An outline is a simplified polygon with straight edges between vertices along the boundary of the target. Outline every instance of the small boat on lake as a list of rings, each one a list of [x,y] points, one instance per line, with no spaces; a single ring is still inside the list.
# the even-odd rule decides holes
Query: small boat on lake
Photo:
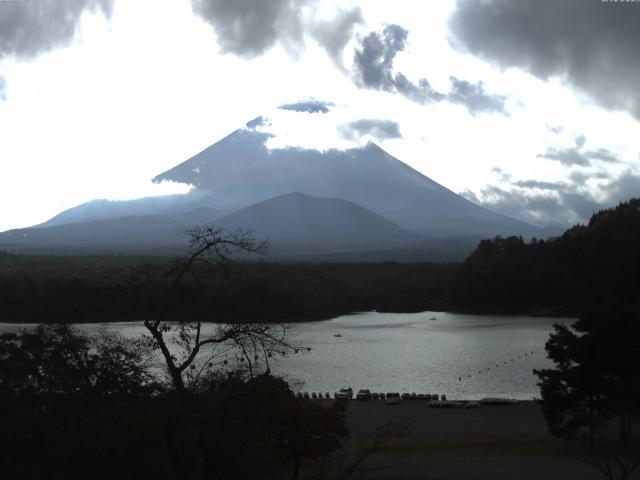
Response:
[[[337,333],[333,335],[335,336],[333,337],[341,337],[343,336],[339,333]]]

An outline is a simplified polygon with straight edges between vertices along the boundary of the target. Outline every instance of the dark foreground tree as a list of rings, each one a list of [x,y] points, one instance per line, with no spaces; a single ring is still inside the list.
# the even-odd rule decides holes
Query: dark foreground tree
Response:
[[[149,351],[141,341],[128,339],[106,332],[96,337],[89,337],[66,325],[40,326],[17,334],[0,334],[0,469],[0,477],[13,479],[144,478],[146,472],[156,476],[162,473],[157,460],[166,455],[160,430],[155,427],[153,419],[161,410],[163,388],[149,368]]]
[[[327,455],[340,447],[347,434],[342,404],[327,408],[295,397],[285,382],[270,375],[270,358],[303,350],[290,344],[288,326],[243,320],[232,324],[202,323],[197,309],[175,310],[174,299],[185,295],[196,303],[200,273],[221,267],[230,274],[231,255],[261,252],[264,247],[243,231],[230,234],[209,227],[191,231],[191,251],[166,270],[158,264],[142,266],[129,274],[118,286],[138,308],[149,335],[132,341],[108,333],[95,340],[67,326],[40,327],[23,333],[0,335],[0,473],[3,478],[21,479],[132,478],[169,479],[266,478],[295,478],[306,461]]]
[[[210,479],[234,477],[246,479],[277,478],[296,478],[302,467],[339,449],[348,432],[345,423],[343,402],[325,408],[317,402],[298,399],[285,381],[267,374],[252,374],[247,367],[228,370],[208,369],[186,385],[189,395],[183,411],[177,414],[173,397],[157,382],[152,363],[148,363],[143,343],[109,334],[93,339],[67,326],[47,326],[16,334],[0,335],[0,468],[2,478],[21,479],[145,479],[201,478]]]
[[[84,335],[70,325],[41,325],[32,330],[26,330],[18,334],[6,333],[0,335],[0,394],[4,396],[21,397],[53,395],[77,395],[100,400],[134,396],[147,396],[159,391],[162,387],[149,368],[152,353],[143,339],[127,339],[113,332],[103,331],[97,336]]]
[[[536,371],[542,396],[541,404],[551,433],[564,438],[573,438],[586,428],[592,447],[595,442],[599,426],[606,426],[609,419],[616,418],[618,425],[618,444],[626,448],[631,444],[633,420],[640,411],[640,364],[638,360],[640,353],[640,314],[637,306],[611,307],[589,310],[571,328],[556,324],[546,346],[548,356],[556,364],[556,368]]]
[[[196,310],[179,312],[172,311],[172,304],[179,295],[190,295],[197,306],[200,277],[213,268],[221,268],[229,276],[234,257],[263,253],[267,245],[255,240],[250,232],[241,230],[231,233],[212,227],[200,227],[190,230],[190,251],[165,272],[146,264],[131,274],[120,287],[139,307],[149,336],[149,343],[159,351],[166,367],[174,396],[174,411],[167,417],[164,431],[167,446],[179,477],[187,479],[209,478],[234,473],[220,468],[229,462],[237,468],[243,466],[243,478],[250,478],[253,466],[260,465],[274,471],[272,464],[286,452],[293,458],[293,475],[295,479],[302,458],[325,455],[340,446],[342,436],[346,436],[344,420],[339,411],[325,410],[294,398],[286,384],[270,385],[275,381],[270,375],[270,358],[304,350],[290,342],[288,325],[261,322],[254,319],[239,319],[234,323],[212,323],[216,318],[205,318],[210,323],[204,323]],[[204,409],[199,401],[229,384],[216,385],[213,391],[203,387],[210,376],[218,377],[230,371],[234,374],[229,377],[237,388],[236,394],[226,396],[223,405],[210,401]],[[241,434],[250,424],[261,441],[257,442]],[[235,418],[242,419],[241,425],[227,420],[230,409],[236,412]],[[249,395],[260,400],[247,406],[247,390],[254,391]],[[257,418],[255,412],[273,410],[269,416]],[[221,444],[215,443],[222,433],[226,440]],[[245,405],[240,413],[232,406]],[[286,424],[291,427],[274,434]],[[271,394],[280,390],[279,397]],[[259,457],[248,461],[253,454]],[[230,452],[228,445],[236,445]],[[237,443],[241,439],[242,448]]]
[[[327,407],[317,402],[297,398],[285,381],[269,374],[264,374],[248,377],[238,370],[228,374],[211,376],[201,384],[203,388],[193,411],[211,413],[203,416],[211,427],[202,429],[202,442],[206,451],[203,457],[203,470],[208,478],[289,478],[296,479],[304,468],[313,469],[315,460],[327,456],[340,449],[348,433],[345,421],[346,404],[338,401]]]

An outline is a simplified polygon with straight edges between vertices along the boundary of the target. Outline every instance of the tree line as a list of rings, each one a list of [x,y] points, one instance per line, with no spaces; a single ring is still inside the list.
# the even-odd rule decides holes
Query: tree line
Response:
[[[640,199],[633,199],[616,207],[595,213],[587,225],[578,225],[569,229],[561,237],[526,242],[520,237],[496,238],[482,241],[477,248],[463,263],[455,276],[454,304],[477,309],[499,306],[504,309],[531,309],[536,307],[555,306],[577,315],[589,304],[634,302],[640,287]]]
[[[588,224],[574,226],[557,238],[525,240],[519,237],[484,239],[464,262],[455,264],[421,263],[270,263],[268,257],[254,257],[253,261],[236,262],[224,269],[213,271],[194,266],[200,273],[197,280],[188,277],[181,284],[167,313],[173,317],[198,315],[204,318],[225,320],[298,321],[329,318],[348,312],[370,310],[404,312],[432,310],[578,315],[587,301],[595,304],[613,299],[623,302],[634,298],[640,287],[640,199],[634,199],[593,215]],[[134,274],[144,277],[148,288],[160,291],[170,261],[165,257],[92,256],[66,257],[12,255],[0,252],[0,321],[75,322],[140,319],[140,311],[118,287],[123,276]],[[143,272],[138,268],[142,263],[147,269]]]
[[[362,263],[269,263],[265,261],[235,262],[226,269],[210,270],[198,265],[193,266],[199,273],[198,279],[190,277],[185,279],[176,293],[168,314],[174,317],[197,314],[203,318],[227,321],[243,320],[280,321],[292,322],[323,319],[355,311],[375,310],[382,311],[415,311],[446,308],[450,303],[455,266],[444,264]],[[12,255],[0,261],[0,321],[47,322],[85,322],[131,320],[141,320],[140,311],[119,286],[123,277],[137,276],[139,281],[145,280],[149,289],[161,292],[166,272],[173,268],[174,260],[164,257],[36,257]]]

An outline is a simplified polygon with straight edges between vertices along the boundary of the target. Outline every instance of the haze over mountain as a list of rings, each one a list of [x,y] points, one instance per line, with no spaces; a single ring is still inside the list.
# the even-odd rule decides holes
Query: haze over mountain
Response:
[[[112,218],[146,215],[173,215],[184,214],[202,207],[213,207],[212,199],[202,192],[194,191],[187,194],[179,195],[170,195],[154,197],[149,197],[131,200],[118,201],[99,199],[88,202],[69,209],[36,226],[37,227],[46,227]]]
[[[214,222],[219,216],[219,212],[209,207],[200,207],[188,212],[173,214],[136,215],[94,219],[78,222],[11,230],[0,234],[0,248],[29,252],[33,251],[54,252],[62,250],[66,253],[75,251],[79,253],[96,252],[102,253],[123,251],[141,253],[147,251],[179,248],[183,250],[187,245],[187,238],[184,233],[189,227]]]
[[[15,250],[143,251],[147,249],[184,249],[188,241],[183,232],[193,225],[211,223],[231,230],[239,227],[253,230],[257,238],[270,240],[273,258],[300,258],[306,255],[320,255],[323,259],[430,260],[460,260],[470,253],[480,239],[498,235],[547,236],[544,230],[483,208],[456,194],[395,158],[371,141],[359,147],[318,149],[290,146],[270,148],[269,140],[274,138],[268,119],[259,117],[186,161],[154,178],[154,182],[173,181],[193,186],[189,194],[124,201],[95,200],[62,212],[46,222],[31,228],[14,230],[0,234],[0,247]],[[308,109],[306,103],[282,106],[306,116],[326,114],[328,107]],[[373,120],[358,125],[375,125],[377,129],[392,127],[392,122]]]

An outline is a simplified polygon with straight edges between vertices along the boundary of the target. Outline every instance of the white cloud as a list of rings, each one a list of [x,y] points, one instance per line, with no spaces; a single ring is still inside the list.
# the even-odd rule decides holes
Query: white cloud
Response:
[[[403,137],[378,142],[385,150],[454,191],[469,190],[482,198],[482,189],[496,180],[491,168],[500,167],[518,180],[566,181],[575,171],[556,162],[536,157],[550,148],[570,144],[577,135],[586,135],[588,150],[607,149],[620,158],[620,164],[606,166],[612,178],[637,170],[640,123],[626,114],[606,112],[556,78],[546,82],[514,69],[501,71],[472,56],[455,51],[448,45],[447,18],[452,2],[421,2],[419,9],[414,1],[361,1],[363,23],[355,29],[360,36],[392,22],[409,30],[406,50],[398,54],[394,66],[414,82],[424,77],[439,91],[450,91],[450,75],[474,83],[482,81],[487,94],[505,95],[510,116],[494,115],[471,116],[463,106],[450,104],[419,105],[391,92],[361,90],[320,44],[310,40],[296,59],[280,44],[250,61],[230,54],[220,54],[212,26],[192,13],[190,2],[170,2],[117,0],[110,21],[100,15],[84,15],[74,44],[30,60],[3,59],[0,70],[7,83],[7,102],[0,102],[0,230],[41,222],[63,209],[94,198],[123,198],[171,192],[183,187],[151,184],[152,177],[178,164],[256,116],[271,112],[273,118],[271,147],[348,148],[375,138],[363,137],[348,140],[338,134],[336,126],[361,119],[383,119],[398,123]],[[336,103],[329,113],[322,115],[273,110],[276,106],[312,97]],[[586,170],[585,190],[596,197],[603,188],[595,167]],[[357,42],[354,38],[343,52],[344,69],[350,69]],[[321,13],[329,17],[344,6],[337,2],[321,3]],[[547,125],[562,126],[561,133],[553,133]]]

